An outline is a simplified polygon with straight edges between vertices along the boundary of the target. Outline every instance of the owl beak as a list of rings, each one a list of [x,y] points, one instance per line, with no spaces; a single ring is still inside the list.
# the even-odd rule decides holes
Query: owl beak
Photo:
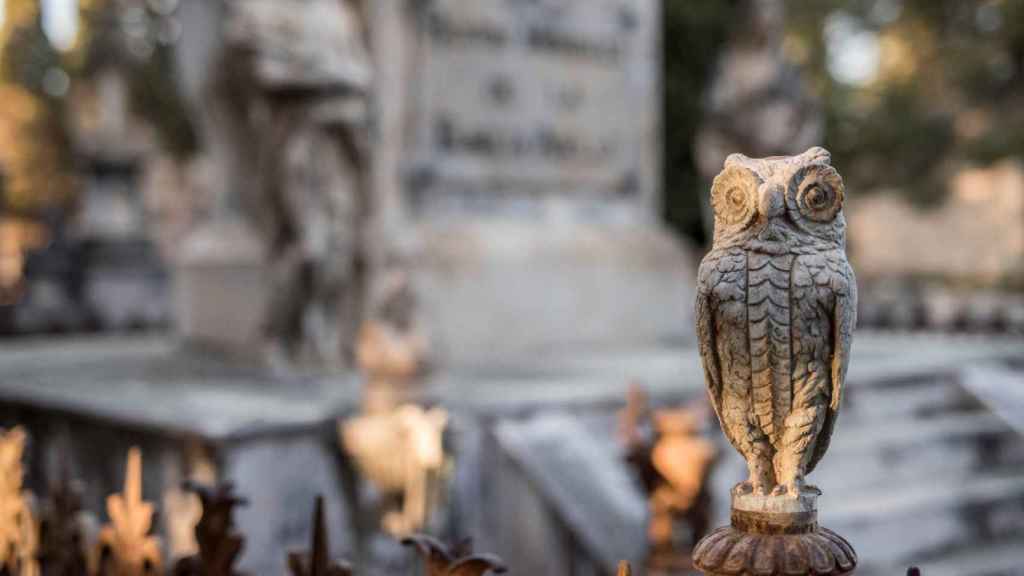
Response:
[[[775,217],[781,214],[784,208],[783,188],[779,185],[763,186],[759,192],[759,198],[758,207],[761,214],[770,219]]]

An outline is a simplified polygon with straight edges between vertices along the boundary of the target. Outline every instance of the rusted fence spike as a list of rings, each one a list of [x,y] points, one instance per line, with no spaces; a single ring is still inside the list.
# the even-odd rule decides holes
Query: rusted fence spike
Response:
[[[463,540],[451,548],[432,536],[426,535],[413,535],[402,540],[402,544],[416,549],[426,565],[426,576],[481,576],[488,573],[500,574],[506,572],[507,568],[502,560],[498,556],[491,554],[471,554],[471,540]]]
[[[450,566],[447,572],[448,576],[482,576],[488,573],[500,574],[506,572],[507,568],[501,559],[495,555],[491,554],[474,554],[457,560]]]
[[[631,566],[628,561],[620,561],[617,572],[617,576],[632,576]]]
[[[233,484],[226,482],[212,487],[191,481],[185,481],[182,488],[198,494],[202,507],[202,515],[195,528],[195,535],[199,548],[198,554],[181,559],[174,565],[174,576],[235,576],[234,565],[244,546],[244,537],[235,530],[233,518],[234,507],[248,503],[246,499],[235,495]]]
[[[8,431],[0,430],[0,570],[12,574],[33,574],[37,572],[36,559],[38,536],[37,527],[32,512],[29,494],[23,490],[23,471],[22,460],[27,435],[22,427],[18,426]]]
[[[432,536],[426,535],[415,535],[401,539],[401,543],[406,546],[415,547],[426,566],[426,570],[427,576],[439,576],[445,574],[453,559],[449,551],[447,546]]]
[[[123,493],[107,496],[107,507],[110,523],[101,530],[97,547],[99,561],[98,576],[148,576],[163,573],[161,548],[157,539],[149,534],[151,528],[154,511],[152,504],[142,500],[142,470],[141,451],[135,446],[128,451]]]
[[[70,469],[65,464],[61,469],[59,479],[50,485],[48,498],[43,509],[39,529],[39,553],[40,573],[44,576],[80,576],[87,573],[87,563],[82,513],[82,487],[80,483],[72,480]]]
[[[311,547],[308,553],[293,552],[288,555],[288,565],[293,576],[352,576],[352,567],[344,562],[331,562],[329,558],[329,538],[324,513],[324,500],[322,495],[316,497],[313,518],[313,528],[311,540]]]

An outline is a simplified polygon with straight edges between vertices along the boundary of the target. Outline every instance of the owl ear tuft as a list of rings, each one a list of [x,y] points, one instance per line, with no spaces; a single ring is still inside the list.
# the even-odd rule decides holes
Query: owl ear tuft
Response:
[[[827,165],[831,165],[831,153],[823,147],[815,146],[810,148],[802,154],[800,155],[805,163],[818,163]]]
[[[733,153],[728,155],[724,163],[724,168],[737,167],[747,167],[751,160],[748,156],[740,153]]]

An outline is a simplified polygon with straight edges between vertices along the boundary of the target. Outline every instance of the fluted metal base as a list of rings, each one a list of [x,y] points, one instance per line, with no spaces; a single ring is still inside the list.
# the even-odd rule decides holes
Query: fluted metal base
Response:
[[[858,557],[849,542],[837,534],[817,525],[817,509],[811,504],[810,509],[785,512],[763,512],[737,509],[734,497],[731,526],[718,528],[701,540],[694,549],[693,560],[695,567],[708,576],[839,576],[854,573]]]

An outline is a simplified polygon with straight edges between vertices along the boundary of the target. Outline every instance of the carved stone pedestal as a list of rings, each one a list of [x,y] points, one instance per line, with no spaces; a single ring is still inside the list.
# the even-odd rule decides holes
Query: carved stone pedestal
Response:
[[[850,543],[837,534],[817,524],[816,494],[804,494],[795,499],[782,496],[761,496],[748,494],[733,496],[730,526],[720,528],[712,532],[698,543],[693,554],[693,564],[707,576],[764,576],[787,575],[836,576],[852,574],[856,568],[857,556]]]

